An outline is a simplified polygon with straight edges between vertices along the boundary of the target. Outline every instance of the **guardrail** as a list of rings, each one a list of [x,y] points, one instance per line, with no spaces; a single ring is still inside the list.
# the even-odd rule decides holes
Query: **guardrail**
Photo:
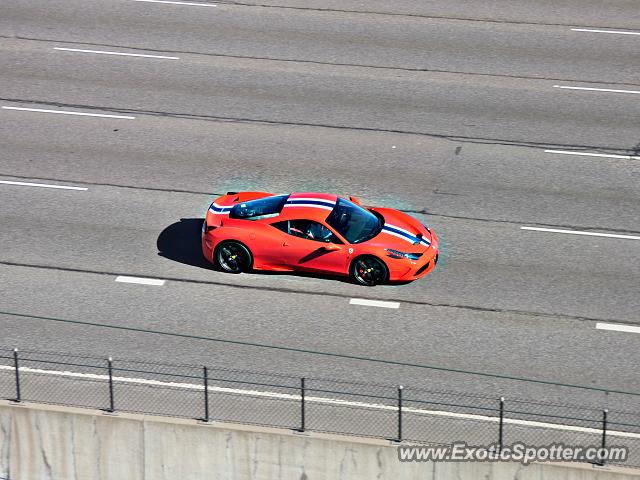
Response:
[[[314,431],[387,439],[391,441],[445,445],[461,441],[471,445],[485,445],[498,450],[517,442],[535,446],[556,444],[603,447],[616,445],[629,448],[629,457],[624,465],[640,467],[640,413],[628,410],[603,408],[599,406],[520,399],[516,395],[492,396],[400,386],[390,386],[238,370],[220,367],[166,364],[48,352],[22,351],[0,348],[0,397],[16,402],[25,401],[101,409],[106,412],[129,412],[197,419],[204,422],[221,421],[291,429],[299,432]],[[618,404],[636,406],[640,397],[633,395]],[[602,398],[612,400],[605,391]]]

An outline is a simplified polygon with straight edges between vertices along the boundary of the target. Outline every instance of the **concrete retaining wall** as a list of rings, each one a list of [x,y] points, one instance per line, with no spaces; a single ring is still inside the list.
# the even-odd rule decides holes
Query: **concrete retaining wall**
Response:
[[[636,470],[594,468],[587,465],[558,465],[536,464],[524,467],[518,464],[499,463],[399,463],[395,447],[386,442],[315,434],[307,436],[279,430],[217,424],[202,425],[197,422],[131,415],[107,415],[92,411],[30,404],[15,406],[7,402],[0,402],[0,478],[14,480],[190,480],[215,479],[244,480],[415,480],[640,480],[640,472]]]

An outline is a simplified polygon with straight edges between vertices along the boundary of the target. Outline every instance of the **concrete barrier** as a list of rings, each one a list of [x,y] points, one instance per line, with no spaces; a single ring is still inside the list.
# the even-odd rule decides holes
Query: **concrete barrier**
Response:
[[[398,461],[396,448],[388,442],[320,434],[304,435],[282,430],[215,423],[203,424],[193,421],[125,414],[109,415],[90,410],[27,404],[16,405],[2,401],[0,405],[0,478],[14,480],[200,480],[204,479],[255,480],[472,480],[640,480],[640,470],[605,468],[574,464],[533,464],[526,467],[516,463],[402,463]]]

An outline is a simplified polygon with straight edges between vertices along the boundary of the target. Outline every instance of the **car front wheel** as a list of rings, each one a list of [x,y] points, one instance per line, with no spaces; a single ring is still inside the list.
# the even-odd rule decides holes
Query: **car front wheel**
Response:
[[[375,257],[371,256],[363,256],[355,259],[351,264],[350,273],[352,279],[358,284],[366,286],[374,286],[386,281],[388,277],[388,271],[386,266],[382,261]]]

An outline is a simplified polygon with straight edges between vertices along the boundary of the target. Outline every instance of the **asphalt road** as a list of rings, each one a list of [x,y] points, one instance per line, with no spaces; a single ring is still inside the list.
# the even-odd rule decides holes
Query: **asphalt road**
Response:
[[[611,28],[639,34],[640,22],[634,2],[521,2],[490,2],[480,12],[473,2],[447,2],[447,6],[412,2],[368,2],[366,11],[359,2],[262,2],[262,6],[222,3],[199,6],[123,1],[29,1],[0,4],[0,107],[0,140],[0,181],[76,186],[87,190],[68,190],[0,184],[0,324],[3,346],[107,355],[170,362],[207,363],[303,375],[538,398],[539,387],[511,382],[475,381],[457,374],[214,342],[216,338],[636,392],[640,392],[637,373],[639,334],[595,329],[598,322],[632,326],[640,325],[640,158],[640,35],[597,32]],[[359,196],[367,204],[401,208],[433,226],[441,237],[442,259],[433,275],[408,285],[361,288],[333,278],[265,274],[225,275],[207,268],[198,251],[199,220],[214,195],[243,188],[281,192],[316,190]],[[555,400],[605,406],[605,396],[562,392]],[[166,279],[162,287],[116,283],[118,274]],[[350,297],[400,302],[398,310],[350,305]],[[16,109],[57,110],[135,118],[110,118],[53,114]],[[136,332],[63,322],[71,320],[142,329],[166,334]],[[613,235],[593,236],[522,230],[522,226]],[[68,49],[129,53],[172,58],[131,57],[72,51]],[[169,333],[206,337],[198,339],[173,336]]]

